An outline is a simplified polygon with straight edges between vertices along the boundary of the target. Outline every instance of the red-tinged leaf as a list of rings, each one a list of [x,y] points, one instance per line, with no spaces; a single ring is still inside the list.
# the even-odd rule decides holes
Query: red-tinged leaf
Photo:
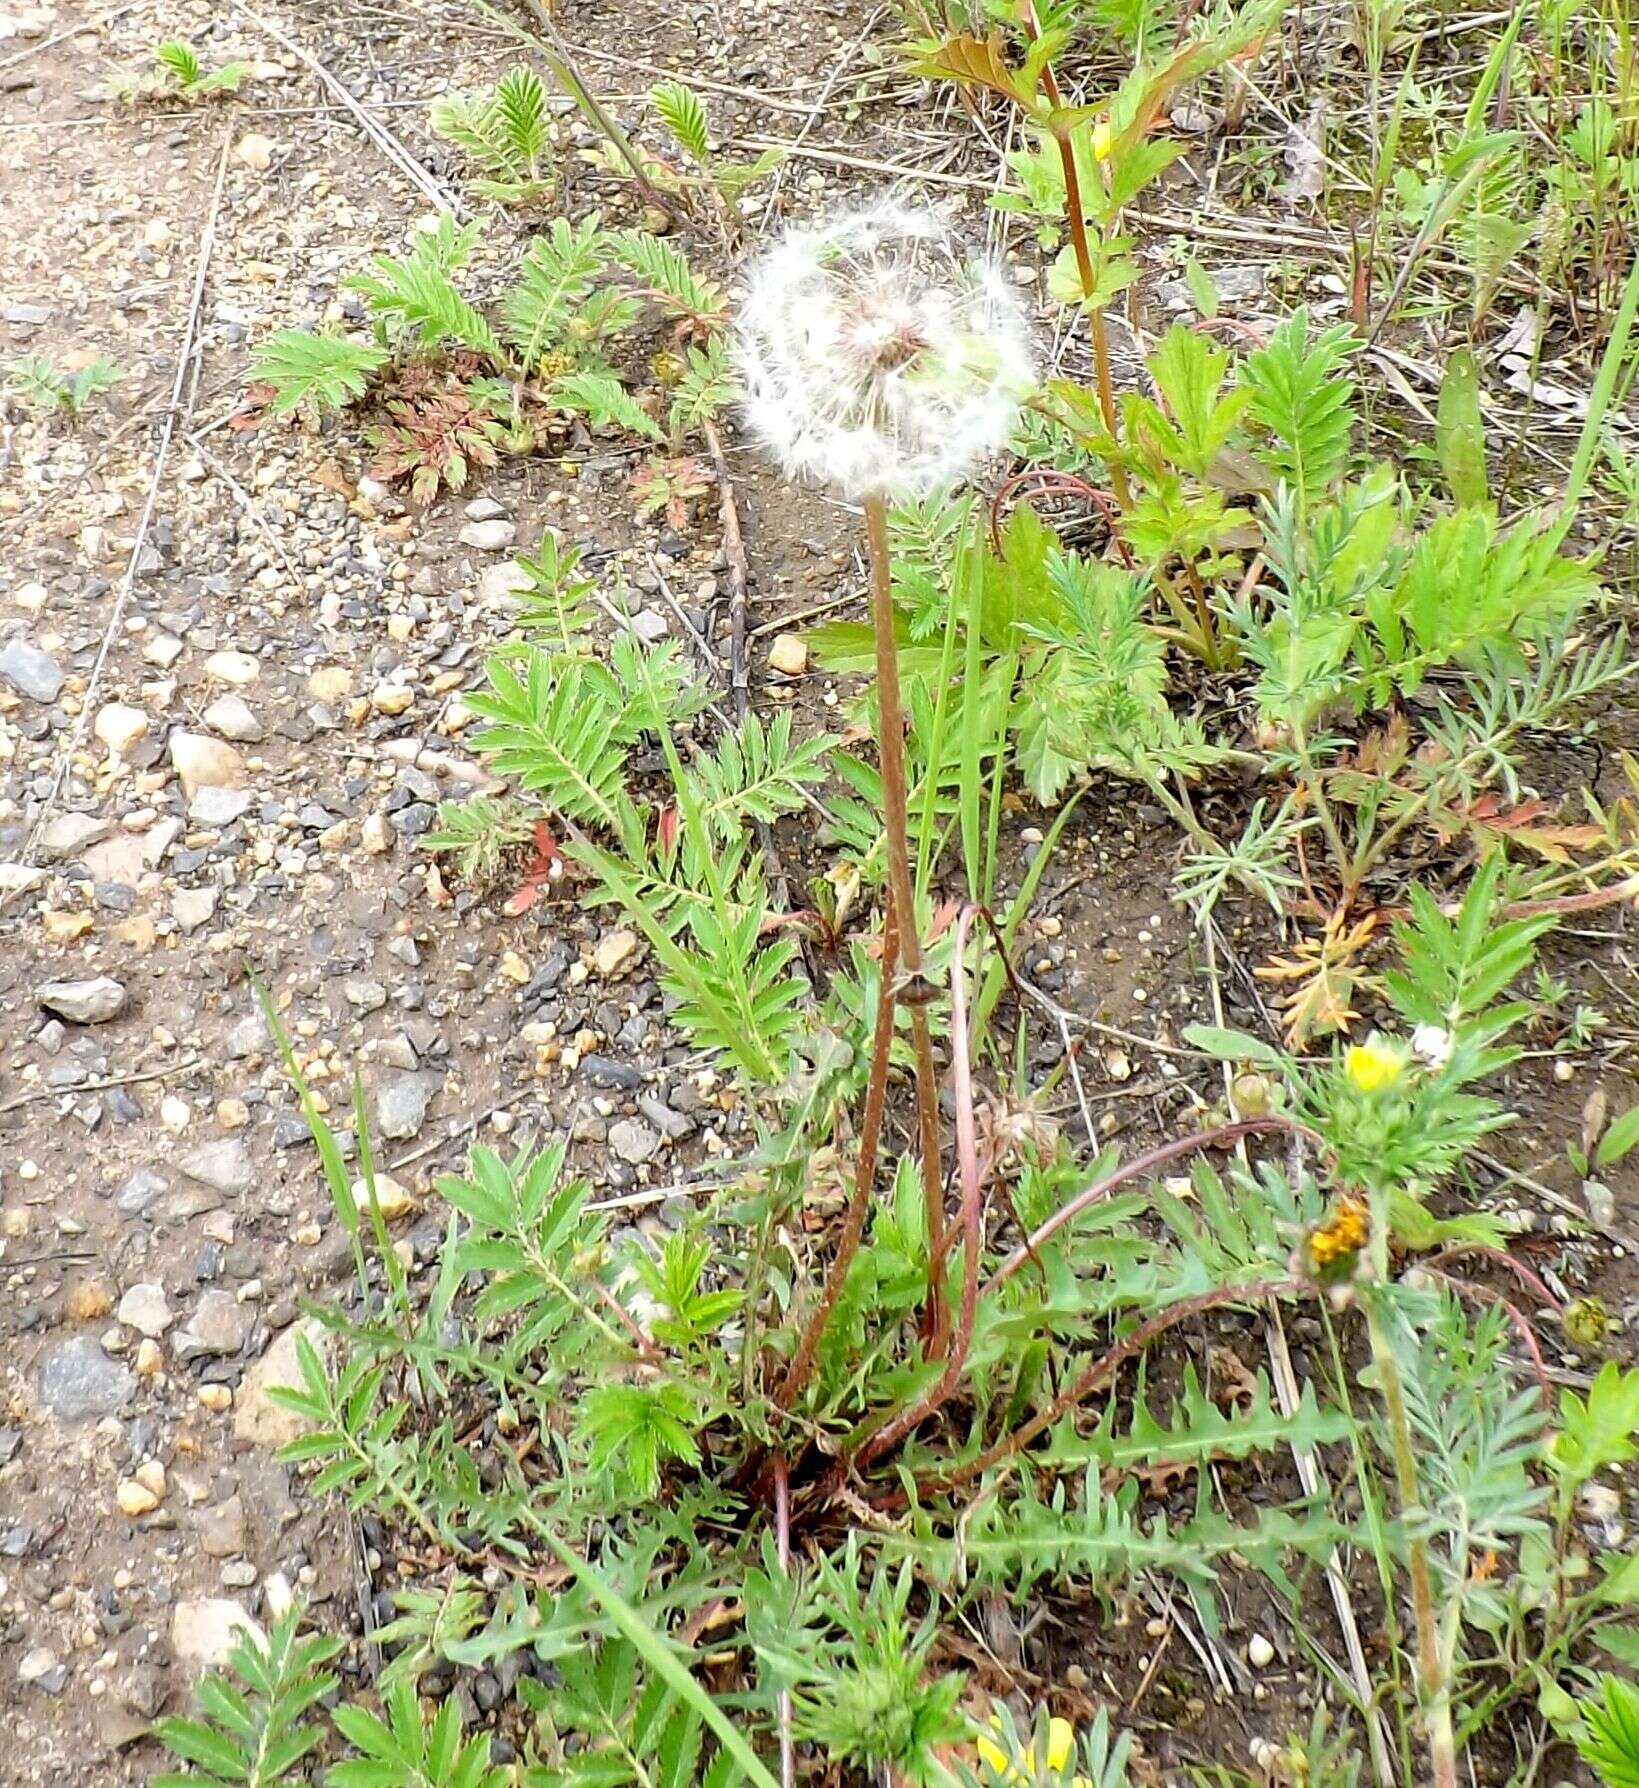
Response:
[[[682,820],[680,810],[674,806],[660,809],[657,820],[657,842],[662,853],[669,856],[676,848],[680,836]]]
[[[508,898],[503,907],[503,913],[509,917],[520,917],[527,913],[537,902],[541,888],[538,882],[526,881]]]
[[[947,900],[935,911],[924,942],[930,944],[936,941],[952,926],[961,911],[961,903],[955,900]]]
[[[544,874],[555,874],[553,866],[561,862],[561,852],[547,822],[542,819],[536,819],[532,827],[535,856],[530,866],[531,874],[538,863]]]
[[[796,912],[768,915],[760,922],[758,936],[766,936],[786,928],[793,928],[823,932],[823,922],[817,913],[807,910],[801,910]]]
[[[999,93],[1019,104],[1028,107],[1034,95],[1034,88],[1025,91],[1024,78],[1005,61],[998,36],[982,40],[964,33],[948,39],[929,51],[919,51],[911,65],[914,72],[927,76],[951,78],[964,85],[984,87]]]

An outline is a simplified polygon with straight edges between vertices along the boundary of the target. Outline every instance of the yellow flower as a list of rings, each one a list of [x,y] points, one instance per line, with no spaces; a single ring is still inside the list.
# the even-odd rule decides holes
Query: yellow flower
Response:
[[[1015,1766],[1006,1752],[988,1736],[980,1735],[975,1743],[979,1756],[1002,1783],[1019,1784],[1033,1781],[1036,1774],[1036,1758],[1033,1744],[1025,1748],[1019,1766]],[[1067,1720],[1055,1717],[1050,1720],[1047,1741],[1047,1768],[1054,1776],[1058,1775],[1072,1759],[1075,1751],[1075,1734],[1073,1726]],[[993,1716],[991,1723],[995,1731],[1003,1730],[999,1716]],[[1086,1778],[1077,1777],[1074,1788],[1082,1788]]]
[[[1095,123],[1092,134],[1092,150],[1096,160],[1103,161],[1107,159],[1113,146],[1113,132],[1109,119],[1101,118]]]
[[[1336,1202],[1327,1217],[1309,1233],[1306,1245],[1312,1270],[1319,1276],[1346,1265],[1365,1245],[1369,1237],[1369,1216],[1366,1207],[1357,1200],[1345,1195]]]
[[[1349,1046],[1344,1055],[1344,1070],[1349,1083],[1358,1091],[1367,1095],[1374,1095],[1384,1091],[1396,1084],[1404,1072],[1405,1062],[1403,1052],[1392,1043],[1375,1034],[1364,1043]]]

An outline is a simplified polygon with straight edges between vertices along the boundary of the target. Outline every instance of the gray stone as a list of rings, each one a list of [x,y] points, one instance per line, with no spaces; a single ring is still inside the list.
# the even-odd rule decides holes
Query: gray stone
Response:
[[[106,837],[110,829],[110,822],[85,813],[71,811],[57,815],[45,827],[40,838],[40,853],[48,861],[74,860],[89,846]]]
[[[16,637],[0,648],[0,679],[26,699],[43,704],[53,703],[60,693],[65,679],[64,672],[53,657],[26,640]]]
[[[201,1547],[209,1557],[221,1559],[237,1557],[245,1553],[247,1528],[243,1499],[235,1493],[216,1505],[198,1512],[195,1521]]]
[[[48,1646],[38,1644],[25,1652],[18,1665],[18,1679],[21,1684],[38,1688],[44,1693],[54,1696],[61,1693],[68,1680],[68,1671]]]
[[[265,736],[264,728],[244,698],[233,692],[218,697],[205,708],[201,717],[205,724],[222,737],[237,743],[259,743]]]
[[[132,1216],[141,1215],[156,1198],[168,1190],[168,1181],[150,1167],[142,1167],[133,1172],[114,1195],[115,1208],[123,1215]]]
[[[633,1165],[643,1164],[651,1160],[661,1147],[661,1136],[647,1124],[626,1118],[612,1126],[609,1133],[610,1146],[621,1160]]]
[[[173,1322],[172,1310],[164,1295],[164,1287],[147,1282],[128,1288],[113,1316],[152,1341],[156,1341]]]
[[[254,1187],[256,1175],[244,1143],[237,1137],[224,1137],[201,1143],[180,1158],[176,1164],[185,1176],[226,1196],[244,1196]]]
[[[216,910],[219,896],[216,888],[207,887],[195,889],[179,889],[172,897],[172,912],[180,929],[186,933],[191,933],[209,922]]]
[[[171,733],[168,743],[170,756],[186,796],[191,800],[203,789],[233,789],[243,787],[248,780],[247,768],[240,754],[221,740],[179,729]]]
[[[109,1021],[123,1011],[128,1001],[128,992],[122,984],[107,975],[76,981],[54,981],[41,984],[36,991],[36,1000],[41,1007],[70,1022],[90,1025]]]
[[[463,525],[459,532],[458,538],[461,544],[478,550],[489,551],[501,551],[511,548],[517,539],[517,524],[509,519],[498,518],[469,522]]]
[[[211,828],[222,828],[242,817],[252,804],[254,797],[249,791],[215,786],[205,786],[191,799],[188,811],[189,817],[194,823]]]
[[[694,1131],[693,1120],[655,1097],[644,1095],[637,1100],[640,1113],[664,1135],[671,1140],[678,1141],[685,1139]]]
[[[229,1292],[213,1290],[203,1293],[196,1309],[184,1327],[177,1331],[172,1344],[177,1358],[184,1361],[211,1356],[226,1356],[239,1353],[249,1329],[247,1309]]]
[[[247,1444],[276,1448],[289,1444],[306,1430],[301,1416],[276,1404],[267,1393],[274,1388],[301,1388],[303,1381],[297,1357],[297,1340],[303,1333],[323,1357],[324,1331],[316,1320],[310,1319],[286,1328],[274,1341],[265,1354],[246,1371],[234,1401],[233,1430],[236,1439]]]
[[[222,1668],[241,1635],[247,1632],[259,1645],[266,1646],[265,1634],[239,1602],[225,1598],[197,1598],[178,1602],[173,1612],[170,1631],[171,1649],[178,1662],[193,1671],[203,1672]]]
[[[380,983],[372,980],[356,979],[343,983],[343,994],[348,1004],[361,1013],[366,1014],[377,1011],[387,1003],[387,989]]]
[[[419,1074],[397,1075],[382,1087],[377,1096],[376,1111],[378,1128],[386,1138],[405,1141],[417,1135],[425,1119],[428,1106],[439,1084],[433,1076]]]
[[[116,1312],[117,1321],[154,1340],[164,1334],[174,1320],[163,1286],[152,1282],[142,1282],[130,1286],[122,1296]]]
[[[93,1336],[77,1336],[56,1344],[43,1358],[38,1373],[38,1389],[42,1402],[62,1421],[81,1421],[116,1414],[129,1403],[136,1390],[136,1379],[124,1365],[108,1356]]]

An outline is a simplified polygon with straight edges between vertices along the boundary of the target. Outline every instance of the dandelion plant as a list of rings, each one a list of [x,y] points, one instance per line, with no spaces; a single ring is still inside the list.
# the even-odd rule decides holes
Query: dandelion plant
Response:
[[[968,250],[933,212],[886,204],[788,232],[754,266],[738,321],[737,356],[747,423],[788,477],[815,479],[863,508],[869,557],[888,888],[879,1003],[853,1202],[826,1292],[791,1364],[780,1399],[788,1404],[802,1386],[831,1306],[862,1232],[882,1126],[895,1008],[909,1008],[916,1066],[919,1141],[929,1237],[928,1330],[936,1352],[946,1337],[939,1284],[944,1226],[937,1101],[922,944],[910,869],[904,739],[888,533],[889,503],[924,499],[959,482],[1003,445],[1033,380],[1031,346],[1023,315],[997,267]]]

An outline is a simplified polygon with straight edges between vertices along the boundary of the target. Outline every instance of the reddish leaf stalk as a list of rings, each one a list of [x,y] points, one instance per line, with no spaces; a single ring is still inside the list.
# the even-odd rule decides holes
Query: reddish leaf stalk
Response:
[[[1231,1147],[1246,1136],[1270,1132],[1295,1133],[1319,1144],[1321,1139],[1307,1127],[1289,1118],[1270,1116],[1243,1120],[1166,1143],[1133,1158],[1078,1194],[1047,1219],[1003,1261],[983,1288],[988,1297],[1025,1264],[1047,1240],[1085,1211],[1134,1179],[1150,1176],[1175,1161],[1206,1149]]]
[[[788,1464],[783,1452],[774,1460],[775,1508],[775,1532],[778,1563],[782,1572],[788,1575],[790,1566],[790,1525],[791,1511]],[[778,1701],[779,1738],[782,1788],[793,1788],[795,1777],[795,1750],[793,1736],[793,1701],[790,1689],[781,1690]]]
[[[1098,398],[1105,425],[1113,441],[1120,439],[1103,306],[1094,303],[1097,282],[1092,263],[1072,130],[1055,126],[1049,127],[1059,150],[1066,191],[1066,212],[1091,333]],[[1118,504],[1123,511],[1131,509],[1131,493],[1124,469],[1111,465],[1112,482]],[[1043,88],[1055,112],[1062,107],[1062,98],[1050,63],[1042,69]],[[1026,29],[1032,40],[1039,34],[1032,3],[1024,8]]]
[[[1076,494],[1091,502],[1100,511],[1110,528],[1112,539],[1128,570],[1136,568],[1133,555],[1119,531],[1120,514],[1112,498],[1082,477],[1046,466],[1025,467],[1009,476],[998,489],[991,503],[990,532],[993,549],[999,558],[1003,550],[1000,529],[1003,508],[1009,496],[1024,486],[1033,484],[1045,491]]]
[[[897,967],[899,930],[894,902],[890,891],[884,937],[880,994],[873,1039],[872,1058],[853,1189],[842,1235],[834,1253],[819,1304],[811,1314],[785,1376],[773,1396],[780,1409],[789,1409],[808,1381],[817,1350],[842,1291],[851,1262],[860,1245],[875,1179],[877,1157],[884,1116],[895,1011],[893,984]]]
[[[982,1187],[977,1148],[968,1027],[964,960],[969,924],[977,908],[965,905],[957,921],[951,972],[951,1036],[955,1106],[956,1143],[961,1191],[960,1219],[964,1246],[963,1289],[957,1322],[941,1377],[920,1401],[882,1427],[861,1446],[853,1463],[862,1469],[938,1410],[960,1380],[971,1344],[978,1301],[978,1266],[982,1240]]]
[[[918,1493],[946,1493],[976,1478],[996,1464],[1019,1453],[1114,1374],[1125,1361],[1139,1353],[1168,1328],[1211,1309],[1233,1304],[1250,1304],[1278,1296],[1312,1293],[1313,1288],[1304,1281],[1290,1278],[1238,1286],[1220,1287],[1173,1305],[1144,1322],[1085,1369],[1076,1380],[1045,1409],[972,1460],[945,1474],[933,1474],[917,1480]]]

